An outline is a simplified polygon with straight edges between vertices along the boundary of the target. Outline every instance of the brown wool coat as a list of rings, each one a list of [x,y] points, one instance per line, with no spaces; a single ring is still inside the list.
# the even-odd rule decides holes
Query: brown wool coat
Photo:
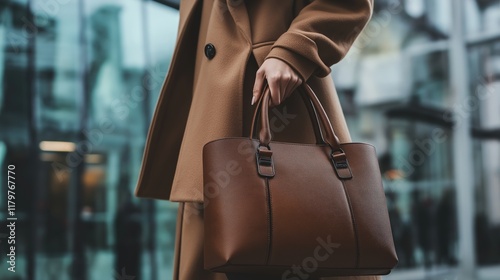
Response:
[[[139,197],[177,201],[203,201],[202,162],[202,147],[207,141],[230,136],[247,136],[250,119],[254,106],[250,106],[251,88],[256,69],[248,66],[251,60],[261,65],[264,60],[271,57],[283,60],[296,70],[313,88],[322,102],[342,143],[351,141],[330,73],[330,67],[344,57],[350,47],[371,16],[374,0],[295,0],[216,0],[210,19],[205,42],[215,45],[216,53],[212,60],[202,56],[204,60],[200,63],[199,76],[194,80],[195,57],[204,49],[197,49],[197,43],[201,4],[199,0],[182,0],[180,10],[179,34],[170,69],[162,87],[148,135],[135,195]],[[294,93],[273,111],[275,124],[273,131],[273,140],[291,142],[315,143],[309,118],[300,95]]]

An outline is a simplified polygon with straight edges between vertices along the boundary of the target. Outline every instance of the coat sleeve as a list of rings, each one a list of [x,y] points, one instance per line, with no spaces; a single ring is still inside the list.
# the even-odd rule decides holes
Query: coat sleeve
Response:
[[[277,58],[287,63],[298,72],[305,82],[312,75],[323,77],[327,76],[331,71],[330,67],[342,59],[371,17],[373,10],[373,0],[314,0],[300,11],[291,24],[287,32],[283,33],[273,45],[270,52],[265,58]]]

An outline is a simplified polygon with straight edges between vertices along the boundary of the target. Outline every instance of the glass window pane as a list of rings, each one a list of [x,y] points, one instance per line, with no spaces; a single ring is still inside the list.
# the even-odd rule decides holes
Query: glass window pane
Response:
[[[499,32],[500,20],[500,2],[496,0],[465,0],[466,10],[466,29],[468,34],[473,35],[477,35],[483,33]]]
[[[476,242],[477,260],[480,265],[500,264],[500,203],[500,147],[500,103],[500,63],[500,38],[491,42],[469,48],[470,79],[471,91],[470,106],[473,119],[474,154],[476,163],[475,168],[476,198]]]
[[[449,87],[448,58],[447,52],[431,52],[424,55],[416,55],[411,58],[412,80],[413,85],[411,94],[415,100],[423,104],[439,107],[439,106],[444,107],[447,103],[447,97],[449,94]]]
[[[403,1],[383,0],[375,1],[374,16],[369,25],[368,34],[375,32],[381,33],[391,29],[395,36],[404,39],[404,44],[410,44],[414,42],[443,40],[448,38],[450,34],[451,22],[451,4],[455,1],[449,0],[434,1],[422,0],[409,0]],[[372,39],[379,40],[378,36],[372,36]]]
[[[86,156],[85,170],[82,179],[85,194],[82,212],[85,216],[87,236],[85,247],[95,255],[87,258],[88,265],[97,269],[89,270],[89,278],[96,279],[103,275],[121,275],[124,268],[126,275],[132,275],[138,278],[145,278],[139,261],[143,254],[147,254],[147,249],[143,245],[145,229],[140,217],[148,214],[141,210],[139,201],[132,200],[132,193],[135,181],[131,178],[137,171],[131,168],[137,164],[131,160],[136,160],[141,151],[146,123],[144,101],[148,91],[142,86],[146,65],[146,39],[143,22],[143,2],[138,0],[119,1],[109,0],[86,0],[83,4],[85,21],[87,77],[87,93],[89,102],[87,109],[89,113],[87,139],[92,142],[91,150]]]
[[[6,279],[14,275],[20,278],[26,278],[30,264],[28,255],[29,251],[28,241],[33,241],[29,233],[33,230],[32,226],[30,198],[35,182],[32,175],[34,158],[29,148],[32,143],[31,122],[32,102],[30,98],[32,94],[33,82],[31,78],[31,66],[33,62],[32,49],[34,31],[32,27],[32,16],[29,12],[26,0],[19,1],[1,1],[0,6],[0,165],[2,176],[0,176],[0,220],[0,253],[4,256],[0,268],[0,279]],[[7,211],[8,207],[12,210],[12,204],[8,203],[8,190],[14,191],[14,198],[10,201],[15,203],[14,216]],[[9,238],[13,229],[15,233],[15,245]],[[8,262],[15,257],[15,268]],[[15,229],[8,227],[11,222],[15,223]],[[14,221],[6,220],[9,218],[18,218]],[[11,246],[15,246],[15,251],[11,252]],[[14,190],[8,188],[8,186],[15,186]],[[15,269],[15,274],[7,269]],[[9,256],[14,252],[15,256]],[[8,170],[14,172],[9,174]]]
[[[176,209],[168,202],[142,200],[132,196],[141,162],[145,140],[152,112],[170,61],[176,37],[178,11],[154,2],[134,0],[124,1],[102,0],[87,0],[85,6],[87,45],[89,112],[89,139],[95,139],[92,152],[87,155],[86,166],[83,177],[86,194],[83,211],[87,214],[86,222],[90,237],[87,241],[87,247],[96,253],[101,261],[97,262],[92,258],[86,259],[94,265],[99,265],[100,269],[91,271],[93,278],[103,274],[121,273],[124,268],[125,273],[143,279],[170,278],[172,274],[173,247],[174,243]]]
[[[80,43],[80,33],[78,1],[67,1],[63,4],[54,1],[50,3],[42,0],[33,0],[32,5],[37,27],[36,40],[36,53],[35,70],[37,105],[37,126],[39,131],[47,133],[46,137],[53,137],[50,132],[55,131],[62,133],[75,133],[79,127],[79,120],[82,108],[80,108],[82,88],[82,47]]]
[[[37,179],[39,183],[36,204],[41,205],[36,217],[39,238],[35,245],[37,249],[36,260],[37,264],[35,274],[45,277],[54,278],[70,278],[70,266],[72,258],[71,243],[73,230],[72,203],[69,199],[70,195],[78,179],[76,170],[81,163],[75,157],[76,161],[69,160],[68,155],[77,155],[76,153],[64,152],[60,149],[65,145],[73,145],[77,140],[77,134],[81,126],[83,86],[82,47],[80,43],[80,17],[78,1],[54,1],[32,0],[31,5],[34,16],[34,25],[36,26],[34,71],[35,75],[36,128],[38,141],[55,141],[52,147],[40,147]]]
[[[145,44],[145,38],[143,34],[142,13],[142,6],[141,1],[115,1],[111,0],[103,1],[85,1],[85,16],[88,20],[86,27],[88,38],[87,42],[89,75],[88,80],[88,89],[90,93],[90,104],[91,127],[103,126],[103,122],[109,122],[118,130],[127,129],[135,129],[137,125],[143,125],[141,118],[136,116],[132,117],[132,111],[140,116],[141,110],[140,105],[145,94],[144,89],[140,87],[146,63]]]
[[[30,92],[33,84],[30,78],[30,73],[29,69],[31,57],[29,53],[32,42],[33,32],[30,13],[28,15],[27,5],[26,1],[3,1],[0,5],[0,128],[0,136],[11,144],[21,145],[25,146],[29,145],[29,113],[31,105]]]

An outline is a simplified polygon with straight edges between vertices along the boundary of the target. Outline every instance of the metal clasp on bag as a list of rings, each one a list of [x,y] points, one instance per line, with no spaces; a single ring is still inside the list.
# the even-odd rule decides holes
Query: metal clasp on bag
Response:
[[[331,159],[335,170],[337,174],[340,179],[350,179],[353,177],[351,169],[345,153],[342,149],[338,149],[331,152]]]
[[[275,176],[275,172],[273,159],[272,156],[273,152],[271,150],[269,146],[263,146],[259,145],[257,149],[256,156],[257,168],[259,175],[266,177],[270,177],[271,178]]]

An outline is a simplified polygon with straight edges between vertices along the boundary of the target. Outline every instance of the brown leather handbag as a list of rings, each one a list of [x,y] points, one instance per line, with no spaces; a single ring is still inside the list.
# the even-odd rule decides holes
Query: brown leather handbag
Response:
[[[204,186],[204,268],[216,272],[257,273],[278,276],[282,279],[311,279],[317,277],[337,276],[380,275],[388,274],[398,261],[395,250],[377,156],[373,146],[365,143],[340,143],[323,108],[310,86],[304,85],[301,89],[314,109],[312,116],[321,133],[318,144],[285,143],[272,141],[268,115],[270,94],[268,88],[258,101],[254,113],[250,137],[239,137],[218,139],[205,144],[203,150]],[[252,139],[259,109],[261,113],[259,139]]]

